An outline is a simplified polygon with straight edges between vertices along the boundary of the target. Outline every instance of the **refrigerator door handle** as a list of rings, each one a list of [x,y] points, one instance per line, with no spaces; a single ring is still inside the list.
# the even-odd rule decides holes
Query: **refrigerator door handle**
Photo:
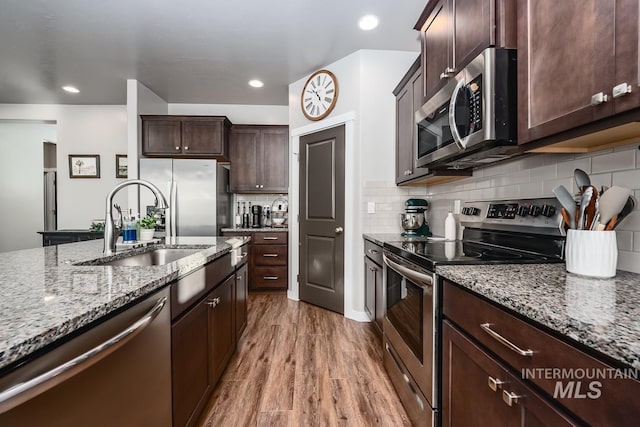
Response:
[[[170,205],[171,206],[170,211],[170,237],[177,237],[177,183],[174,179],[171,184]]]

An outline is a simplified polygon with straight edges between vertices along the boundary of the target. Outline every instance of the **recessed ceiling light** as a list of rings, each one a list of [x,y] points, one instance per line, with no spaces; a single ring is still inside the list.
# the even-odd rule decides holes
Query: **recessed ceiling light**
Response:
[[[255,88],[260,88],[264,86],[264,84],[262,81],[255,79],[253,80],[251,80],[247,83],[251,86]]]
[[[379,19],[374,15],[365,15],[360,19],[358,24],[360,28],[361,29],[366,31],[371,30],[377,27],[379,22]]]
[[[74,87],[75,86],[65,85],[67,86],[62,86],[62,89],[66,91],[66,92],[73,93],[75,94],[80,92],[78,88]]]

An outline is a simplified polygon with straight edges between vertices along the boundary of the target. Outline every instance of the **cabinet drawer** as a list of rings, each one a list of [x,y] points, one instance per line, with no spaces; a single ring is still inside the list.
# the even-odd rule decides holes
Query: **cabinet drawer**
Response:
[[[470,335],[508,364],[525,379],[536,384],[551,397],[591,425],[608,426],[630,425],[640,416],[640,408],[637,403],[637,397],[640,393],[640,382],[630,379],[614,379],[609,370],[610,366],[511,314],[449,282],[444,282],[444,315],[463,329]],[[605,378],[586,377],[585,374],[604,372]],[[511,347],[501,339],[511,342]],[[520,354],[519,349],[529,354]]]
[[[288,287],[287,280],[287,267],[266,267],[254,267],[253,272],[251,286],[254,289],[272,289],[276,288],[285,289]]]
[[[254,245],[252,251],[252,258],[255,266],[287,266],[287,245]]]
[[[378,245],[365,239],[364,244],[365,255],[375,262],[381,267],[383,262],[382,257],[383,248]]]
[[[257,233],[253,233],[252,242],[257,245],[268,244],[287,244],[287,232],[268,232],[264,233],[260,232],[255,232]]]

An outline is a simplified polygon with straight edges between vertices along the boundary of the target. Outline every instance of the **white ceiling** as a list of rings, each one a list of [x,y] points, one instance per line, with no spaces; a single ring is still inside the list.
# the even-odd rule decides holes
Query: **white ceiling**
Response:
[[[137,79],[170,103],[288,104],[288,84],[359,49],[378,49],[419,51],[418,32],[412,29],[427,1],[421,0],[88,0],[1,0],[0,27],[0,103],[121,104],[126,104],[126,79]],[[367,13],[379,15],[380,26],[366,33],[357,27],[358,18]],[[60,87],[66,84],[76,85],[82,92],[76,95],[67,94]],[[246,83],[252,78],[262,79],[266,85],[260,89],[250,88]]]

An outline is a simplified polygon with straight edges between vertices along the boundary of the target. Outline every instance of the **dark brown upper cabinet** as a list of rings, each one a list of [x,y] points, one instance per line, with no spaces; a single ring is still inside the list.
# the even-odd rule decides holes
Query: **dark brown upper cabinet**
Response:
[[[446,84],[447,80],[453,77],[484,49],[490,46],[515,47],[515,8],[510,0],[441,0],[429,2],[414,28],[421,31],[422,46],[423,92],[423,101],[427,100]]]
[[[213,158],[220,160],[228,160],[228,150],[229,132],[231,124],[227,118],[222,116],[168,116],[141,116],[143,125],[142,138],[142,155],[153,157],[180,157]]]
[[[584,1],[518,0],[518,139],[521,144],[553,136],[568,135],[569,138],[620,124],[619,116],[615,122],[608,120],[599,122],[599,129],[592,123],[640,107],[640,85],[638,61],[639,4],[637,0],[622,0],[610,1],[590,0]],[[604,140],[608,137],[604,135],[599,139]],[[566,134],[560,133],[573,130]]]
[[[230,188],[232,192],[241,193],[257,193],[261,192],[278,193],[286,193],[288,189],[288,157],[289,149],[288,126],[234,125],[231,130],[230,145]]]

